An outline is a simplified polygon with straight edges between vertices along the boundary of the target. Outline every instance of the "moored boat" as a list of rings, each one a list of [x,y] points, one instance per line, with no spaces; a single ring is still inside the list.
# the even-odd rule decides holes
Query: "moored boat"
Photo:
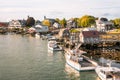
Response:
[[[120,69],[116,67],[106,67],[98,66],[95,70],[97,74],[101,80],[120,80]]]
[[[58,45],[56,41],[48,41],[48,49],[54,51],[60,51],[64,49],[62,47]]]
[[[84,71],[95,70],[95,69],[97,65],[96,63],[87,57],[82,55],[87,52],[80,50],[78,50],[76,51],[68,49],[67,51],[66,49],[65,55],[66,63],[72,67],[73,68],[79,71]]]

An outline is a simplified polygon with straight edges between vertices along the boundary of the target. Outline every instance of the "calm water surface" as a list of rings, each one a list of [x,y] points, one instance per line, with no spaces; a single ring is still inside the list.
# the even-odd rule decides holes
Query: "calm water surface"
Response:
[[[88,72],[78,72],[70,67],[70,66],[66,64],[64,57],[64,53],[62,52],[58,52],[52,53],[48,51],[47,46],[47,41],[34,38],[34,37],[23,36],[19,35],[12,35],[8,34],[10,35],[0,35],[0,80],[99,80],[99,79],[95,73],[94,71]]]

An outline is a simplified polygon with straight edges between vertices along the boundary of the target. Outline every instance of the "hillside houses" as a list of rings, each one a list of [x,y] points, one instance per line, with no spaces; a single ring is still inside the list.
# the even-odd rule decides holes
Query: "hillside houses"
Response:
[[[53,25],[53,27],[58,29],[59,28],[61,27],[59,23],[55,22]]]
[[[8,27],[11,28],[21,28],[25,26],[26,22],[25,20],[12,20],[11,22],[10,20]]]
[[[59,33],[59,37],[64,38],[69,38],[69,41],[74,42],[72,43],[77,42],[81,42],[87,44],[92,44],[99,43],[100,41],[99,35],[101,35],[98,33],[108,31],[112,29],[113,29],[113,23],[109,21],[105,18],[100,18],[97,20],[96,21],[96,27],[88,28],[88,27],[86,28],[82,27],[84,28],[77,28],[77,25],[75,20],[73,19],[71,19],[67,20],[67,24],[66,29],[64,27],[63,30],[59,30],[61,29],[59,22],[58,24],[57,21],[54,19],[44,17],[44,20],[48,20],[49,21],[51,26],[45,26],[43,23],[43,21],[36,20],[35,23],[34,27],[33,25],[32,28],[28,29],[32,32],[33,31],[34,33],[34,31],[38,33],[44,33],[44,32],[46,33],[51,32],[56,33],[54,32],[58,33],[59,31],[60,35]],[[9,27],[19,28],[24,27],[25,23],[25,20],[13,20],[9,22]],[[72,30],[70,29],[74,29],[78,30],[77,29],[79,30],[80,29],[80,31],[76,33],[75,32],[74,34],[74,30],[71,33]]]
[[[45,26],[43,25],[38,24],[33,27],[29,28],[28,32],[31,33],[35,32],[38,33],[45,33],[49,31],[49,30],[48,26]]]
[[[48,32],[49,30],[48,26],[40,25],[35,25],[35,27],[34,27],[36,31],[36,32],[40,33],[44,32]]]
[[[35,23],[35,25],[41,25],[43,23],[39,20],[36,20]]]
[[[106,19],[107,18],[98,18],[100,19],[96,20],[96,26],[97,30],[103,32],[113,29],[114,24]]]
[[[59,32],[59,37],[62,38],[69,38],[70,37],[70,33],[69,29],[61,29]]]
[[[77,28],[77,24],[74,19],[70,19],[68,20],[67,21],[67,27],[72,28]]]
[[[48,17],[44,16],[44,20],[46,20],[50,22],[50,26],[54,26],[53,25],[56,21],[57,20],[50,18],[46,18]]]

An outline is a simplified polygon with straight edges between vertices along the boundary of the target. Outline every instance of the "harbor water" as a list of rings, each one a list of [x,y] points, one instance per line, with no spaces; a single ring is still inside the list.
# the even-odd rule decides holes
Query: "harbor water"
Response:
[[[36,38],[28,36],[24,36],[13,34],[10,34],[6,35],[0,35],[0,80],[100,80],[97,75],[94,71],[83,72],[79,72],[75,70],[68,65],[67,65],[64,57],[64,53],[62,52],[56,52],[52,53],[48,51],[47,44],[47,40],[36,39]]]

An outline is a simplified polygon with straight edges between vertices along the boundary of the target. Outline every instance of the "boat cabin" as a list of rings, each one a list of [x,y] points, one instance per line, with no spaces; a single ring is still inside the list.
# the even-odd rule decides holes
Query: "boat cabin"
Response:
[[[114,78],[113,77],[111,73],[106,71],[100,70],[101,73],[105,75],[103,76],[107,79],[110,78]]]

